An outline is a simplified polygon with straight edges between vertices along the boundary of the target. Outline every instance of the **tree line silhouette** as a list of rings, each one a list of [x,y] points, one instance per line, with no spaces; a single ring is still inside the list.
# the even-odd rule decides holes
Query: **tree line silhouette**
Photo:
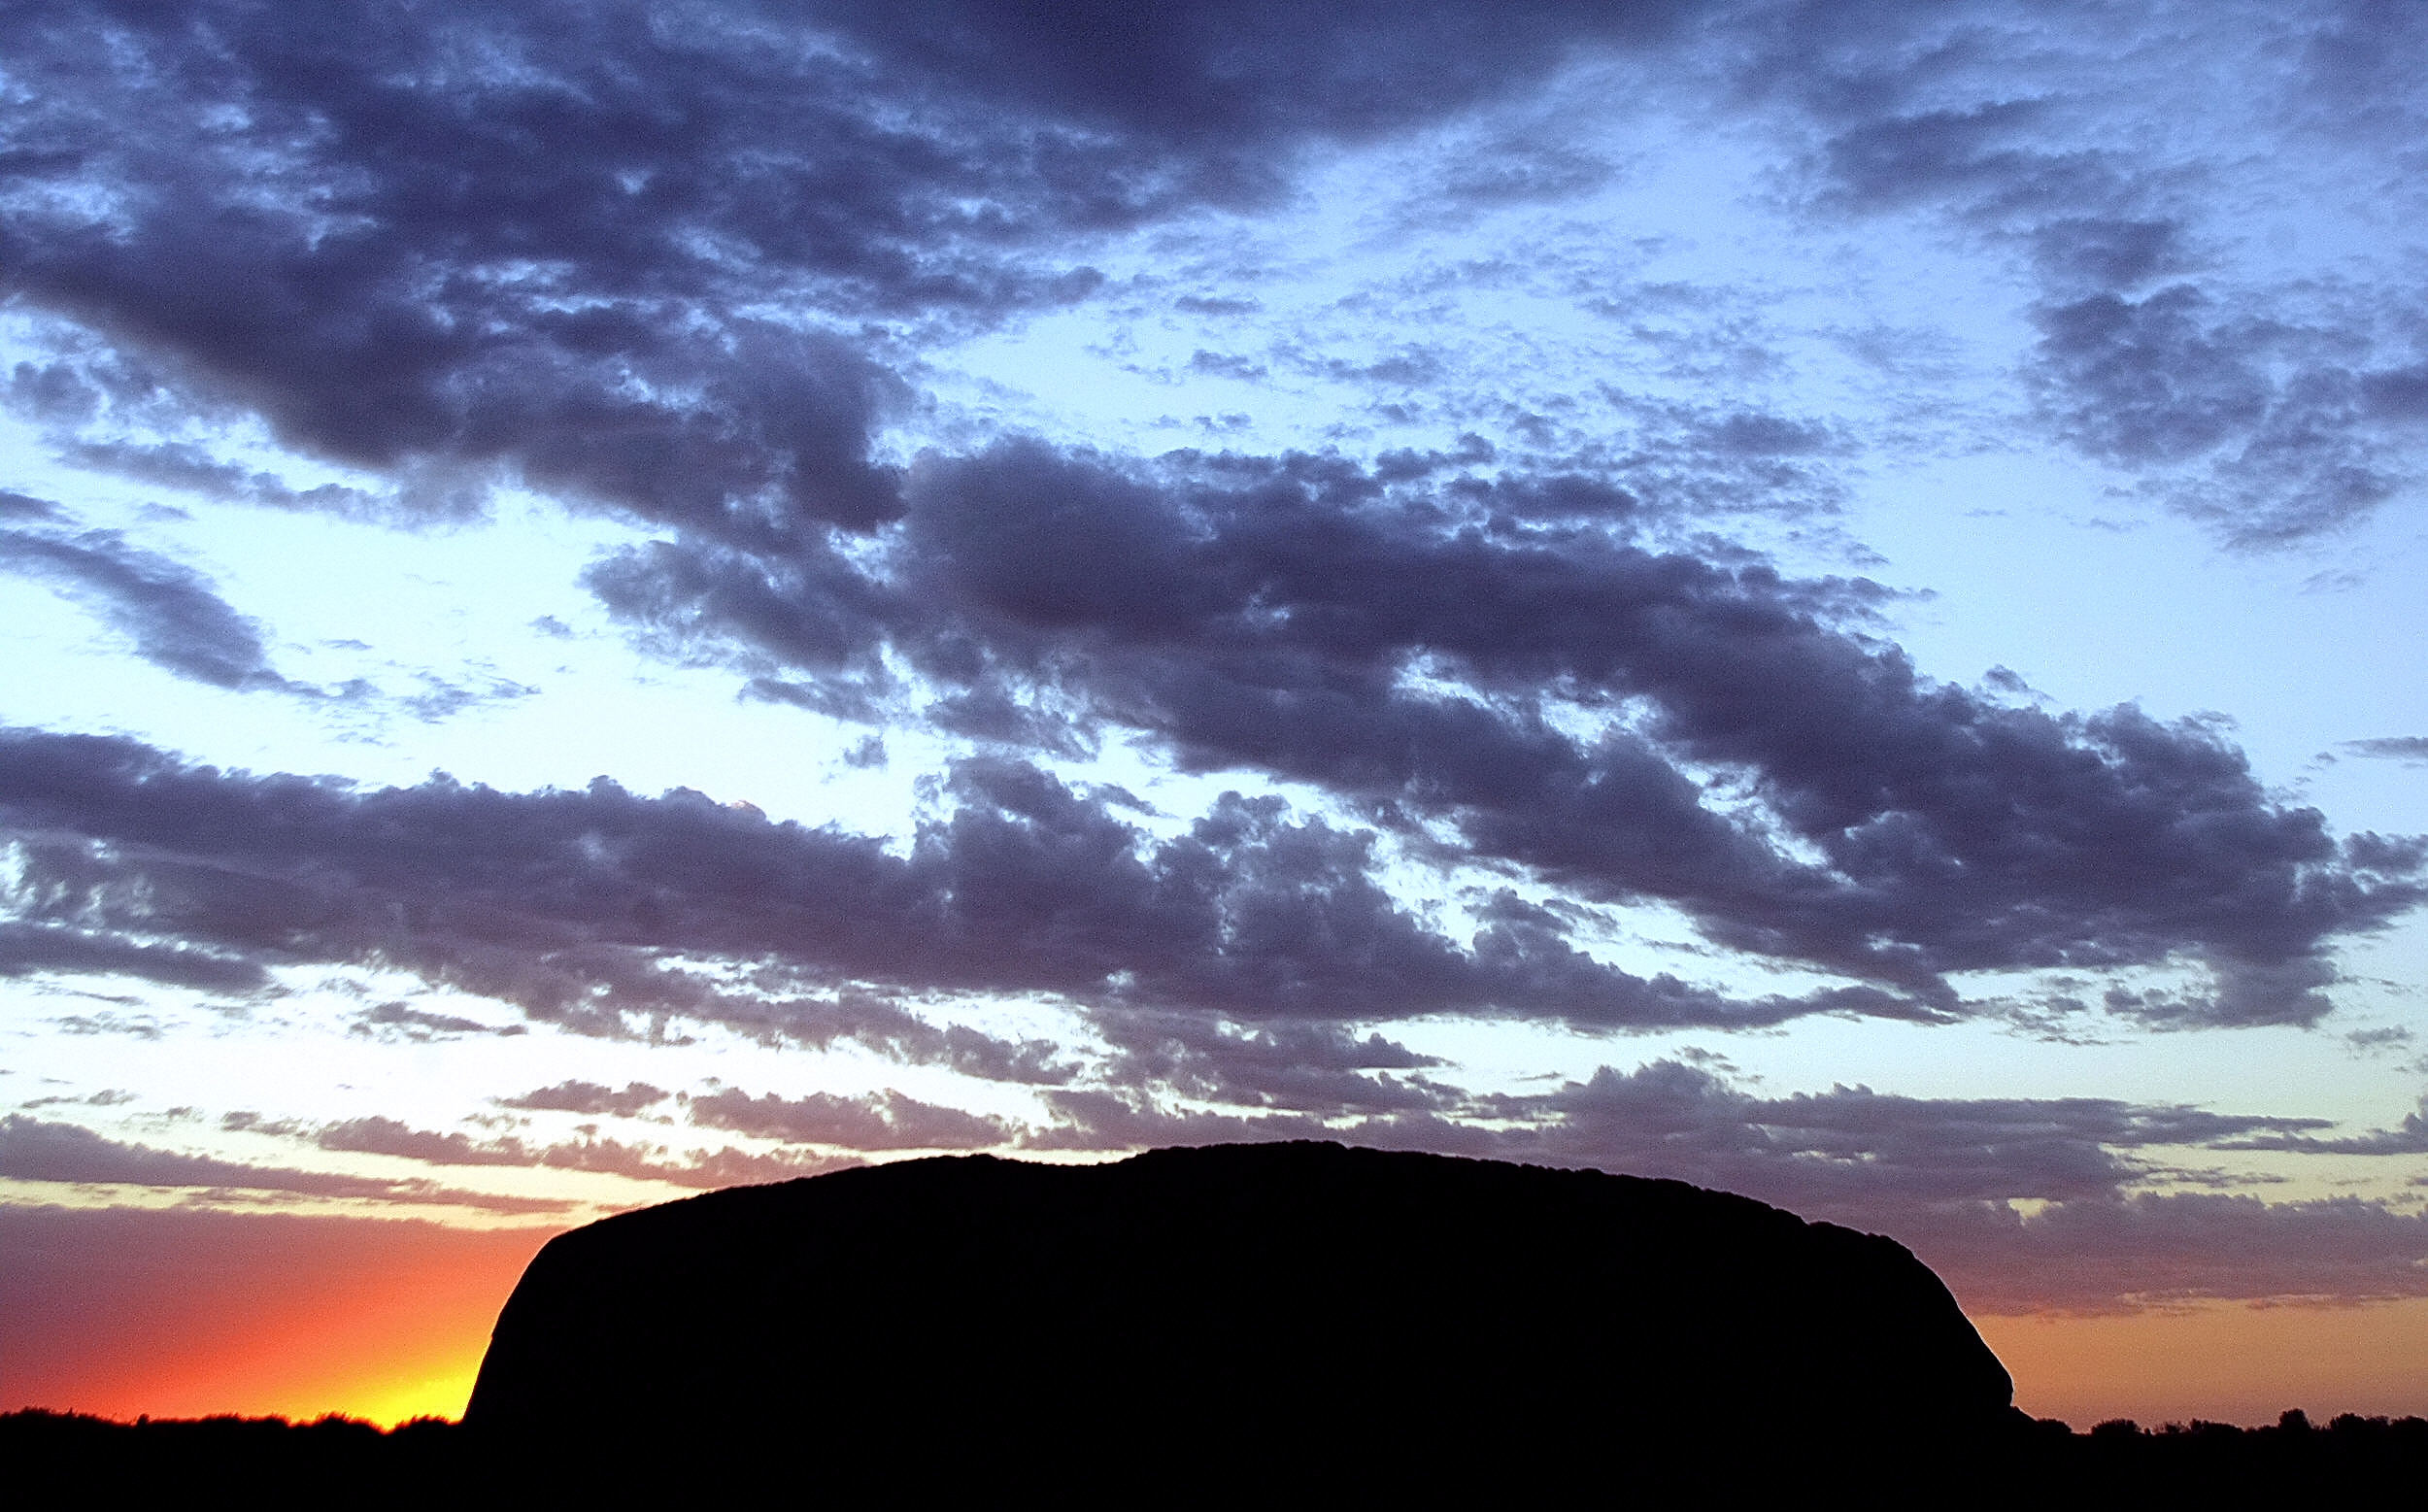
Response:
[[[795,1505],[881,1495],[952,1482],[975,1495],[1062,1488],[1073,1501],[1113,1500],[1118,1488],[1066,1466],[1042,1475],[1038,1462],[950,1471],[955,1435],[941,1423],[921,1456],[893,1466],[787,1458],[785,1443],[707,1443],[690,1427],[667,1443],[655,1424],[602,1415],[600,1427],[623,1447],[601,1462],[564,1462],[556,1445],[432,1417],[386,1429],[336,1415],[308,1422],[232,1416],[128,1423],[31,1407],[0,1416],[0,1460],[16,1492],[109,1501],[236,1490],[255,1505],[430,1506],[433,1497],[545,1495],[576,1489],[660,1495],[668,1479],[701,1492],[733,1478],[787,1487]],[[2297,1408],[2266,1428],[2199,1421],[2146,1428],[2119,1419],[2077,1432],[2059,1420],[2014,1418],[1999,1431],[1949,1440],[1880,1424],[1875,1432],[1815,1445],[1793,1422],[1712,1425],[1665,1450],[1614,1429],[1591,1484],[1546,1482],[1521,1458],[1498,1467],[1501,1493],[1603,1492],[1588,1500],[1633,1500],[1620,1493],[1699,1486],[1715,1500],[1811,1480],[1847,1490],[1945,1495],[1963,1504],[2235,1505],[2274,1499],[2413,1495],[2428,1479],[2428,1418],[2343,1415],[2316,1426]],[[1263,1499],[1298,1503],[1318,1490],[1358,1502],[1362,1492],[1406,1494],[1409,1482],[1445,1496],[1494,1491],[1373,1462],[1300,1465],[1300,1477],[1262,1485]],[[1154,1462],[1123,1466],[1142,1498],[1181,1504],[1230,1489],[1215,1466]]]

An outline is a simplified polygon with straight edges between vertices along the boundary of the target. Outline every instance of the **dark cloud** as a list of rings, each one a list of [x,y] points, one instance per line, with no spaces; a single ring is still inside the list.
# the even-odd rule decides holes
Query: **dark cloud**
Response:
[[[800,996],[802,986],[852,980],[935,991],[1033,991],[1084,1001],[1214,1010],[1238,1018],[1376,1019],[1435,1012],[1549,1015],[1587,1024],[1762,1024],[1821,1010],[1899,1011],[1897,999],[1843,991],[1739,1002],[1665,977],[1643,980],[1590,959],[1541,918],[1502,912],[1469,946],[1453,941],[1398,904],[1372,876],[1374,836],[1290,819],[1278,801],[1229,796],[1185,835],[1159,841],[1113,815],[1119,794],[1085,797],[1026,763],[971,759],[954,769],[952,816],[924,825],[906,857],[874,839],[780,823],[685,792],[642,800],[602,779],[584,791],[513,795],[438,780],[414,789],[359,792],[328,780],[247,776],[185,766],[131,741],[21,734],[7,738],[0,806],[24,857],[19,906],[38,924],[64,917],[118,931],[175,934],[260,964],[304,960],[382,963],[582,1029],[621,1031],[627,1016],[692,1015],[786,1037],[853,1037],[1003,1080],[1061,1080],[1049,1048],[933,1027],[871,999]],[[761,965],[748,991],[725,990],[664,958],[705,954]],[[388,1015],[409,1030],[416,1009]]]
[[[172,389],[190,405],[263,414],[290,445],[431,483],[392,501],[402,511],[452,512],[489,472],[728,541],[812,545],[830,525],[862,532],[897,515],[896,477],[871,454],[868,433],[904,403],[905,348],[931,322],[988,321],[1087,296],[1101,280],[1084,260],[1104,236],[1208,209],[1264,209],[1288,194],[1304,147],[1372,141],[1470,114],[1592,54],[1643,60],[1648,99],[1690,87],[1695,111],[1753,112],[1783,142],[1807,142],[1815,205],[1841,215],[1934,213],[2026,252],[2044,279],[2039,314],[2053,331],[2036,365],[2053,423],[2091,453],[2135,469],[2200,464],[2176,498],[2244,545],[2287,540],[2358,517],[2407,482],[2394,424],[2417,419],[2421,356],[2395,312],[2349,308],[2288,357],[2286,291],[2220,283],[2188,331],[2162,306],[2122,336],[2103,300],[2141,306],[2150,281],[2191,273],[2225,232],[2193,224],[2187,205],[2214,149],[2170,154],[2117,131],[2116,39],[2071,17],[1980,6],[1574,3],[1288,6],[1254,0],[1171,9],[961,0],[783,7],[320,6],[306,24],[224,6],[59,0],[17,8],[1,32],[25,101],[7,136],[17,190],[0,223],[0,262],[20,297],[84,328],[81,345],[16,380],[18,407],[70,426]],[[2273,126],[2352,143],[2417,116],[2416,93],[2357,60],[2416,34],[2374,17],[2265,17],[2266,47],[2304,61],[2266,80]],[[1602,166],[1573,149],[1489,135],[1441,163],[1430,194],[1444,205],[1557,198],[1598,184]],[[275,505],[374,509],[357,489],[301,489],[172,443],[80,437],[82,460]],[[1438,386],[1442,356],[1418,346],[1378,358],[1319,354],[1325,373],[1362,386]],[[1197,314],[1236,314],[1236,297],[1191,293]]]
[[[906,1010],[887,995],[846,987],[827,996],[788,996],[753,1017],[739,1005],[728,1005],[724,1022],[772,1042],[824,1049],[840,1042],[851,1042],[905,1063],[942,1066],[975,1079],[1031,1085],[1059,1085],[1069,1082],[1080,1069],[1057,1041],[1042,1038],[1007,1039],[957,1022],[938,1025]]]
[[[1567,491],[1598,511],[1607,498],[1592,486],[1467,482],[1420,493],[1335,459],[1172,455],[1156,470],[1009,442],[976,457],[927,459],[912,472],[903,542],[889,580],[697,545],[662,544],[607,562],[597,580],[611,607],[658,634],[853,678],[887,644],[968,707],[995,709],[988,736],[1062,750],[1103,722],[1156,735],[1186,768],[1250,768],[1324,788],[1385,825],[1447,823],[1470,856],[1519,863],[1590,896],[1662,898],[1686,910],[1717,943],[1842,971],[1944,1009],[1945,972],[2203,960],[2220,981],[2192,1019],[2309,1021],[2325,1009],[2323,953],[2332,935],[2374,928],[2417,901],[2416,860],[2370,836],[2335,843],[2317,814],[2271,802],[2239,754],[2201,724],[2162,725],[2131,708],[2059,716],[1932,682],[1860,627],[1880,592],[1865,582],[1806,581],[1623,543],[1543,505]],[[1540,1000],[1577,961],[1514,917],[1492,933],[1494,958]],[[1732,802],[1684,763],[1731,774]],[[1538,513],[1523,526],[1501,513],[1511,502]]]
[[[0,922],[0,976],[20,976],[41,972],[127,975],[172,987],[233,992],[251,992],[268,986],[268,975],[257,961],[172,945],[138,943],[114,933],[89,931],[63,925]]]
[[[666,1091],[634,1080],[619,1092],[600,1084],[569,1079],[553,1087],[538,1089],[519,1096],[498,1099],[499,1106],[531,1111],[558,1111],[630,1118],[673,1095]]]
[[[289,684],[273,670],[257,625],[220,599],[207,577],[165,557],[129,544],[119,532],[0,529],[0,569],[42,580],[91,608],[106,622],[131,640],[139,656],[178,676],[231,690],[289,690]]]
[[[549,491],[746,537],[785,534],[804,520],[865,529],[893,514],[893,487],[865,440],[900,386],[852,342],[768,315],[781,306],[837,317],[988,318],[1083,296],[1098,279],[1064,247],[1192,208],[1270,202],[1301,143],[1363,139],[1460,109],[1539,77],[1582,44],[1645,42],[1668,30],[1670,5],[1347,7],[958,4],[757,7],[325,6],[305,21],[227,7],[59,0],[14,10],[1,33],[24,102],[6,140],[17,188],[0,224],[0,263],[17,294],[143,353],[196,402],[253,408],[290,444],[361,466],[503,466]],[[23,384],[55,415],[94,414],[103,386],[69,361]]]
[[[128,1185],[160,1188],[276,1193],[305,1197],[464,1206],[508,1213],[558,1213],[571,1209],[571,1202],[499,1195],[441,1187],[425,1181],[366,1178],[305,1170],[259,1166],[116,1142],[79,1126],[44,1122],[14,1114],[0,1119],[0,1177],[26,1182]]]
[[[2402,391],[2399,373],[2353,372],[2348,352],[2365,334],[2289,320],[2287,312],[2242,298],[2224,305],[2193,284],[2176,284],[2136,300],[2106,292],[2040,308],[2037,376],[2058,428],[2093,455],[2157,471],[2196,462],[2212,467],[2196,487],[2175,492],[2178,508],[2212,521],[2235,545],[2262,547],[2283,544],[2352,522],[2393,496],[2411,481],[2366,421],[2408,418],[2393,397]]]
[[[65,515],[52,503],[10,490],[0,489],[0,520],[18,521],[41,521],[48,522],[64,521]]]
[[[1051,1093],[1048,1102],[1062,1124],[1033,1130],[1024,1142],[1052,1146],[1110,1135],[1143,1144],[1308,1135],[1309,1116],[1360,1118],[1347,1131],[1357,1142],[1655,1175],[1754,1195],[1799,1212],[1878,1227],[1943,1204],[2112,1200],[2167,1171],[2140,1152],[2178,1148],[2340,1150],[2344,1143],[2315,1139],[2327,1119],[2216,1114],[2184,1105],[2142,1105],[2103,1098],[1914,1098],[1856,1087],[1780,1097],[1758,1096],[1706,1066],[1665,1058],[1625,1073],[1605,1066],[1587,1081],[1537,1093],[1471,1095],[1410,1076],[1405,1092],[1391,1080],[1340,1075],[1350,1070],[1425,1064],[1397,1044],[1298,1028],[1249,1035],[1217,1033],[1192,1022],[1115,1029],[1126,1052],[1106,1089]],[[1231,1105],[1220,1111],[1190,1107],[1207,1100]]]

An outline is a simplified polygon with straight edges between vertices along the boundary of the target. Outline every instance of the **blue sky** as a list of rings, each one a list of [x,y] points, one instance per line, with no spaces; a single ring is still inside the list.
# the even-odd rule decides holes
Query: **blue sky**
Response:
[[[2428,431],[2420,14],[2414,7],[1865,5],[1029,7],[915,6],[21,7],[2,25],[0,812],[9,856],[0,952],[0,1202],[559,1224],[702,1187],[933,1151],[1081,1159],[1161,1143],[1307,1135],[1684,1176],[1903,1238],[1981,1316],[2422,1296],[2428,771],[2421,444]]]

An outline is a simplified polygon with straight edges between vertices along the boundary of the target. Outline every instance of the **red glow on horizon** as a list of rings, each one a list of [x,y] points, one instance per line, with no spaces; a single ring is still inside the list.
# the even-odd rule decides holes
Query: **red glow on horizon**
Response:
[[[301,1420],[334,1412],[389,1426],[417,1415],[459,1416],[500,1305],[551,1230],[456,1230],[423,1223],[192,1213],[71,1213],[49,1209],[0,1212],[0,1280],[11,1303],[0,1315],[0,1410],[36,1406],[116,1418],[281,1415]]]

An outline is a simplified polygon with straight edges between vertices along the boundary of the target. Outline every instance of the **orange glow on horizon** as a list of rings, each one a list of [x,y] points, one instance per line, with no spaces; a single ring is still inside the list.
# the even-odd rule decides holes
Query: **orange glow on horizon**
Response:
[[[104,1224],[56,1218],[35,1231],[0,1234],[17,1252],[6,1260],[13,1303],[0,1323],[0,1410],[36,1406],[114,1418],[279,1415],[301,1421],[334,1412],[388,1427],[420,1415],[460,1416],[499,1308],[550,1230],[454,1230],[428,1224],[178,1214],[176,1243],[116,1244],[132,1236]]]
[[[2272,1423],[2287,1408],[2300,1407],[2320,1424],[2337,1414],[2428,1416],[2428,1298],[2344,1307],[2201,1304],[2180,1312],[2107,1317],[1978,1317],[1972,1321],[2016,1380],[2015,1405],[2036,1416],[2061,1418],[2081,1431],[2102,1421],[2129,1417],[2147,1427],[2198,1419],[2250,1426]]]

